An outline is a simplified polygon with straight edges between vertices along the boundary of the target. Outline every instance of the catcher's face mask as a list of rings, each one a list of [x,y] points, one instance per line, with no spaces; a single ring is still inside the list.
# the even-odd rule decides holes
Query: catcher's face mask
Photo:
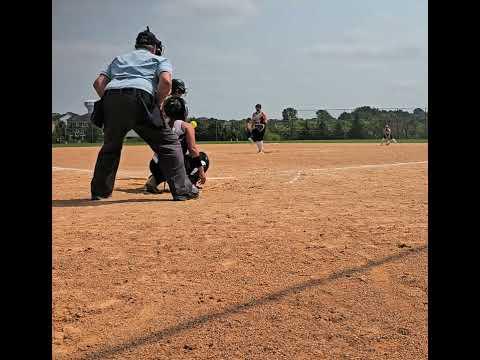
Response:
[[[155,55],[160,56],[162,56],[164,49],[164,48],[161,41],[159,40],[158,40],[155,45],[156,47]]]

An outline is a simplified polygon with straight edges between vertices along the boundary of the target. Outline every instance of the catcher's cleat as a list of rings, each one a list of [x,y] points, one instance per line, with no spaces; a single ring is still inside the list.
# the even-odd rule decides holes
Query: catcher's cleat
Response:
[[[178,196],[174,197],[173,201],[184,201],[197,199],[199,198],[199,194],[197,193],[190,193],[192,194]]]
[[[185,201],[199,198],[199,192],[198,188],[194,185],[192,185],[192,191],[189,193],[184,195],[180,195],[174,196],[174,201]]]
[[[158,185],[153,175],[150,175],[145,185],[145,191],[154,194],[158,194],[163,193],[157,187]]]

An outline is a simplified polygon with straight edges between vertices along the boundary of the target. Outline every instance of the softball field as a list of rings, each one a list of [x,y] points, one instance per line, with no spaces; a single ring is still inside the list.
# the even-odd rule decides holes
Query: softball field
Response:
[[[52,148],[53,212],[53,359],[352,359],[427,359],[427,192],[428,182],[427,143],[393,144],[385,147],[374,143],[356,144],[267,144],[265,155],[257,155],[255,145],[201,144],[211,160],[207,181],[198,200],[173,202],[169,193],[154,195],[142,192],[152,152],[147,146],[124,146],[113,198],[98,202],[90,201],[90,181],[99,147]]]

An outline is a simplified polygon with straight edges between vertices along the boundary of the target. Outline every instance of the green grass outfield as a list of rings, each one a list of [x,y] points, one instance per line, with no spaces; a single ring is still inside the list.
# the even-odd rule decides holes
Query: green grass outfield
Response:
[[[380,139],[357,139],[359,140],[351,139],[341,139],[337,140],[293,140],[271,141],[265,141],[265,143],[380,143]],[[94,147],[101,146],[103,143],[70,143],[66,144],[52,144],[52,147]],[[237,141],[239,142],[231,141],[196,141],[200,144],[248,144],[248,141]],[[396,139],[400,143],[428,143],[428,139]],[[146,143],[142,141],[126,141],[123,145],[146,145]]]

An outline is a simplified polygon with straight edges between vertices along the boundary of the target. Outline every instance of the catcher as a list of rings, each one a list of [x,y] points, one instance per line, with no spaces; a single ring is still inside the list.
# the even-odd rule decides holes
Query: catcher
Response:
[[[172,131],[178,135],[181,144],[184,157],[185,168],[188,176],[193,185],[206,183],[206,172],[209,167],[209,159],[206,153],[200,151],[195,141],[195,126],[190,123],[186,122],[188,111],[185,101],[181,96],[175,95],[167,98],[164,103],[163,109],[165,116]],[[151,173],[145,185],[145,190],[150,193],[159,193],[163,192],[158,189],[158,185],[167,180],[158,165],[158,158],[155,153],[149,165]]]

